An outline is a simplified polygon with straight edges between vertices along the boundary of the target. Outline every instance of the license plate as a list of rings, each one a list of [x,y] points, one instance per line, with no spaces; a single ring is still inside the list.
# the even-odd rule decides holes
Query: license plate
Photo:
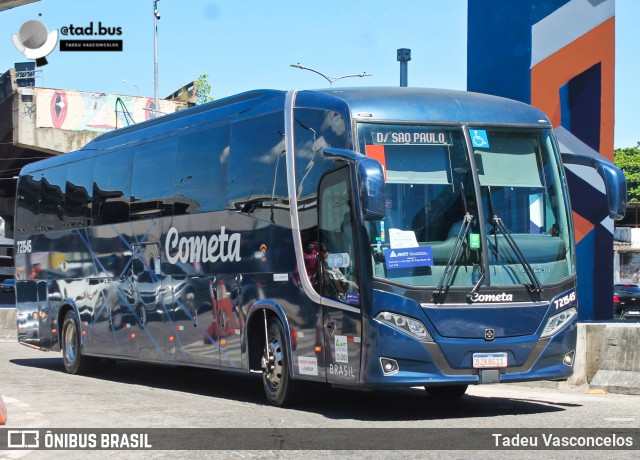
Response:
[[[500,352],[498,353],[473,353],[473,368],[502,368],[507,367],[507,352]]]

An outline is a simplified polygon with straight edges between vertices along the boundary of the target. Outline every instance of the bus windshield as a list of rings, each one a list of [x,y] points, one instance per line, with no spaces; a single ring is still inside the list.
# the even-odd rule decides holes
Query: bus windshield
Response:
[[[468,152],[462,127],[454,127],[366,123],[359,125],[358,133],[361,152],[381,162],[385,172],[386,215],[383,220],[366,223],[375,277],[415,287],[458,286],[473,286],[482,279],[486,266],[490,268],[490,284],[497,286],[520,285],[537,285],[557,282],[573,273],[569,222],[557,155],[550,131],[537,129],[469,129],[473,158]],[[481,196],[475,194],[472,158]],[[478,206],[482,206],[484,222],[480,222]]]

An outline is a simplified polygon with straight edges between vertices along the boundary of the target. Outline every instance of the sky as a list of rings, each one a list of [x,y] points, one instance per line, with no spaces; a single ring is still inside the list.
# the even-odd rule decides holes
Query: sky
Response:
[[[467,0],[277,0],[158,0],[158,79],[159,97],[165,97],[203,74],[208,74],[212,97],[218,99],[252,89],[268,88],[288,90],[326,87],[329,83],[317,74],[289,66],[298,62],[332,77],[367,72],[369,77],[344,79],[333,86],[399,86],[398,48],[412,49],[412,59],[408,65],[408,86],[466,90]],[[13,45],[11,37],[28,20],[37,19],[50,29],[98,27],[120,28],[121,34],[106,37],[123,40],[123,52],[61,52],[57,48],[48,57],[36,86],[106,93],[154,96],[154,27],[153,0],[42,0],[32,4],[0,12],[0,73],[27,59]],[[634,147],[640,140],[640,42],[637,31],[640,20],[640,0],[616,0],[616,49],[615,148]],[[81,36],[69,36],[60,38],[77,39]]]

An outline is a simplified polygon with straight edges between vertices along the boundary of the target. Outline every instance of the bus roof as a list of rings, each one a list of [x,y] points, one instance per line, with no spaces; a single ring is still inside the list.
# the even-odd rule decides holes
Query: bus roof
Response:
[[[354,119],[362,121],[413,121],[429,123],[466,123],[478,126],[485,124],[527,125],[550,128],[550,122],[543,112],[527,104],[501,97],[464,91],[403,87],[360,87],[356,88],[334,88],[299,91],[296,101],[296,106],[327,108],[341,107],[349,112]],[[278,90],[256,90],[228,97],[102,134],[79,150],[26,165],[20,173],[25,174],[60,164],[73,162],[95,153],[163,136],[169,136],[186,129],[200,125],[230,121],[239,117],[252,116],[283,109],[286,92]]]
[[[546,115],[541,111],[525,103],[497,96],[464,91],[403,87],[363,87],[361,88],[333,88],[315,91],[333,96],[346,102],[350,109],[353,118],[360,119],[399,121],[418,121],[442,123],[497,124],[532,125],[549,128],[551,125]]]

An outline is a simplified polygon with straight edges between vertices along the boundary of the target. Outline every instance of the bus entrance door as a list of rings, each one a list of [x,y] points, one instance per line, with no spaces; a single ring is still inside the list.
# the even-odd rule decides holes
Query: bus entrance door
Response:
[[[349,171],[349,167],[343,167],[324,176],[320,184],[319,224],[321,289],[323,300],[325,355],[325,362],[328,382],[339,384],[352,384],[359,382],[359,374],[361,351],[361,322],[359,284],[357,277],[355,250],[354,223]]]

